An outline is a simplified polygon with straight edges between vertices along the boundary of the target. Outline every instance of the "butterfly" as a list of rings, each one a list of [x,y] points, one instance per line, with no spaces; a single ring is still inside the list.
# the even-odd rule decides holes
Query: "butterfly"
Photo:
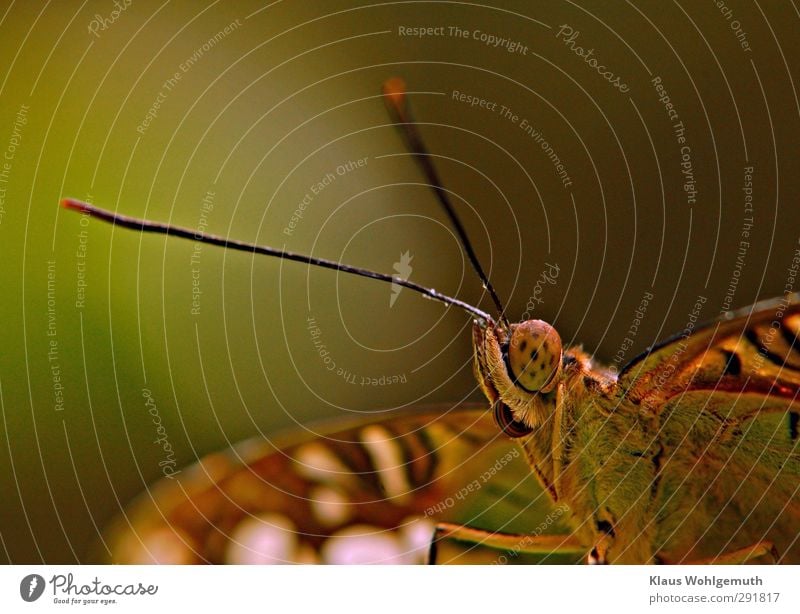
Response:
[[[384,84],[387,105],[455,229],[475,269],[498,309],[497,316],[404,279],[262,246],[255,246],[154,222],[127,217],[69,198],[62,205],[135,230],[168,234],[348,272],[412,289],[426,296],[461,308],[473,315],[474,373],[488,403],[420,408],[346,424],[325,425],[281,440],[252,440],[205,458],[173,479],[162,479],[133,503],[107,531],[103,545],[110,561],[127,563],[272,562],[309,563],[534,562],[641,563],[800,563],[800,294],[788,294],[687,329],[642,354],[617,373],[601,365],[579,347],[563,347],[558,331],[541,319],[512,323],[479,263],[415,127],[399,79]]]

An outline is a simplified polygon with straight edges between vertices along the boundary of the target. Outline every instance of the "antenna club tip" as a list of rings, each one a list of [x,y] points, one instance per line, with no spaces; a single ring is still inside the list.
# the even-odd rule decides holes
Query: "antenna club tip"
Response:
[[[400,109],[405,103],[406,83],[401,77],[392,77],[384,82],[382,88],[383,94],[392,105]]]
[[[74,210],[80,212],[84,213],[89,211],[88,204],[78,200],[70,198],[63,198],[60,202],[60,206],[66,209]]]

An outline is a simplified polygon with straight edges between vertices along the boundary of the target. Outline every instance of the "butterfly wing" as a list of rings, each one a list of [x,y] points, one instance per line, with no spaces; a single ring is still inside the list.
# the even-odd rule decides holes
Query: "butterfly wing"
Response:
[[[735,312],[683,334],[645,353],[621,371],[618,382],[622,396],[638,407],[640,420],[647,422],[657,452],[653,457],[656,468],[652,489],[655,521],[658,526],[655,548],[669,561],[683,561],[714,556],[766,540],[774,542],[784,562],[800,562],[800,445],[798,441],[800,378],[800,295],[794,294]]]
[[[544,522],[547,501],[517,447],[500,434],[485,407],[462,406],[445,412],[428,409],[321,431],[273,442],[255,438],[208,457],[170,479],[163,478],[133,503],[111,526],[104,541],[113,563],[248,563],[287,562],[358,563],[369,562],[420,563],[425,561],[435,521],[445,520],[504,531],[521,530]],[[470,547],[450,552],[456,562],[489,562],[497,553]]]

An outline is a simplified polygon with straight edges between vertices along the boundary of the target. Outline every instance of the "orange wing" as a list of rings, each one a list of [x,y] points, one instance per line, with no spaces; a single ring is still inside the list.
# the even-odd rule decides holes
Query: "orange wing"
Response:
[[[754,394],[757,408],[766,397],[783,398],[782,407],[796,402],[800,388],[800,292],[778,299],[768,300],[734,312],[675,336],[649,349],[626,366],[619,375],[619,385],[627,398],[645,407],[660,406],[675,395],[698,391],[724,392],[745,395]]]

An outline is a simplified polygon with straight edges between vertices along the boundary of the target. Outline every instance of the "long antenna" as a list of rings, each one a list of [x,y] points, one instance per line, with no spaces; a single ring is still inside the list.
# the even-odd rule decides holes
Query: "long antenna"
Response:
[[[433,188],[439,202],[450,219],[473,267],[492,299],[499,313],[499,321],[508,329],[508,321],[505,315],[505,309],[489,279],[483,270],[465,230],[444,188],[434,165],[431,160],[431,156],[418,131],[410,109],[407,103],[405,82],[401,78],[395,77],[383,82],[383,94],[387,107],[395,122],[401,130],[406,142],[408,149],[412,152],[424,175]]]
[[[64,198],[60,203],[62,207],[83,213],[118,226],[144,232],[168,235],[219,246],[229,249],[265,255],[335,270],[399,285],[417,292],[428,298],[458,307],[487,322],[491,322],[491,315],[467,303],[402,278],[340,263],[335,261],[303,255],[271,247],[248,243],[169,224],[141,219],[120,214],[71,198]]]

